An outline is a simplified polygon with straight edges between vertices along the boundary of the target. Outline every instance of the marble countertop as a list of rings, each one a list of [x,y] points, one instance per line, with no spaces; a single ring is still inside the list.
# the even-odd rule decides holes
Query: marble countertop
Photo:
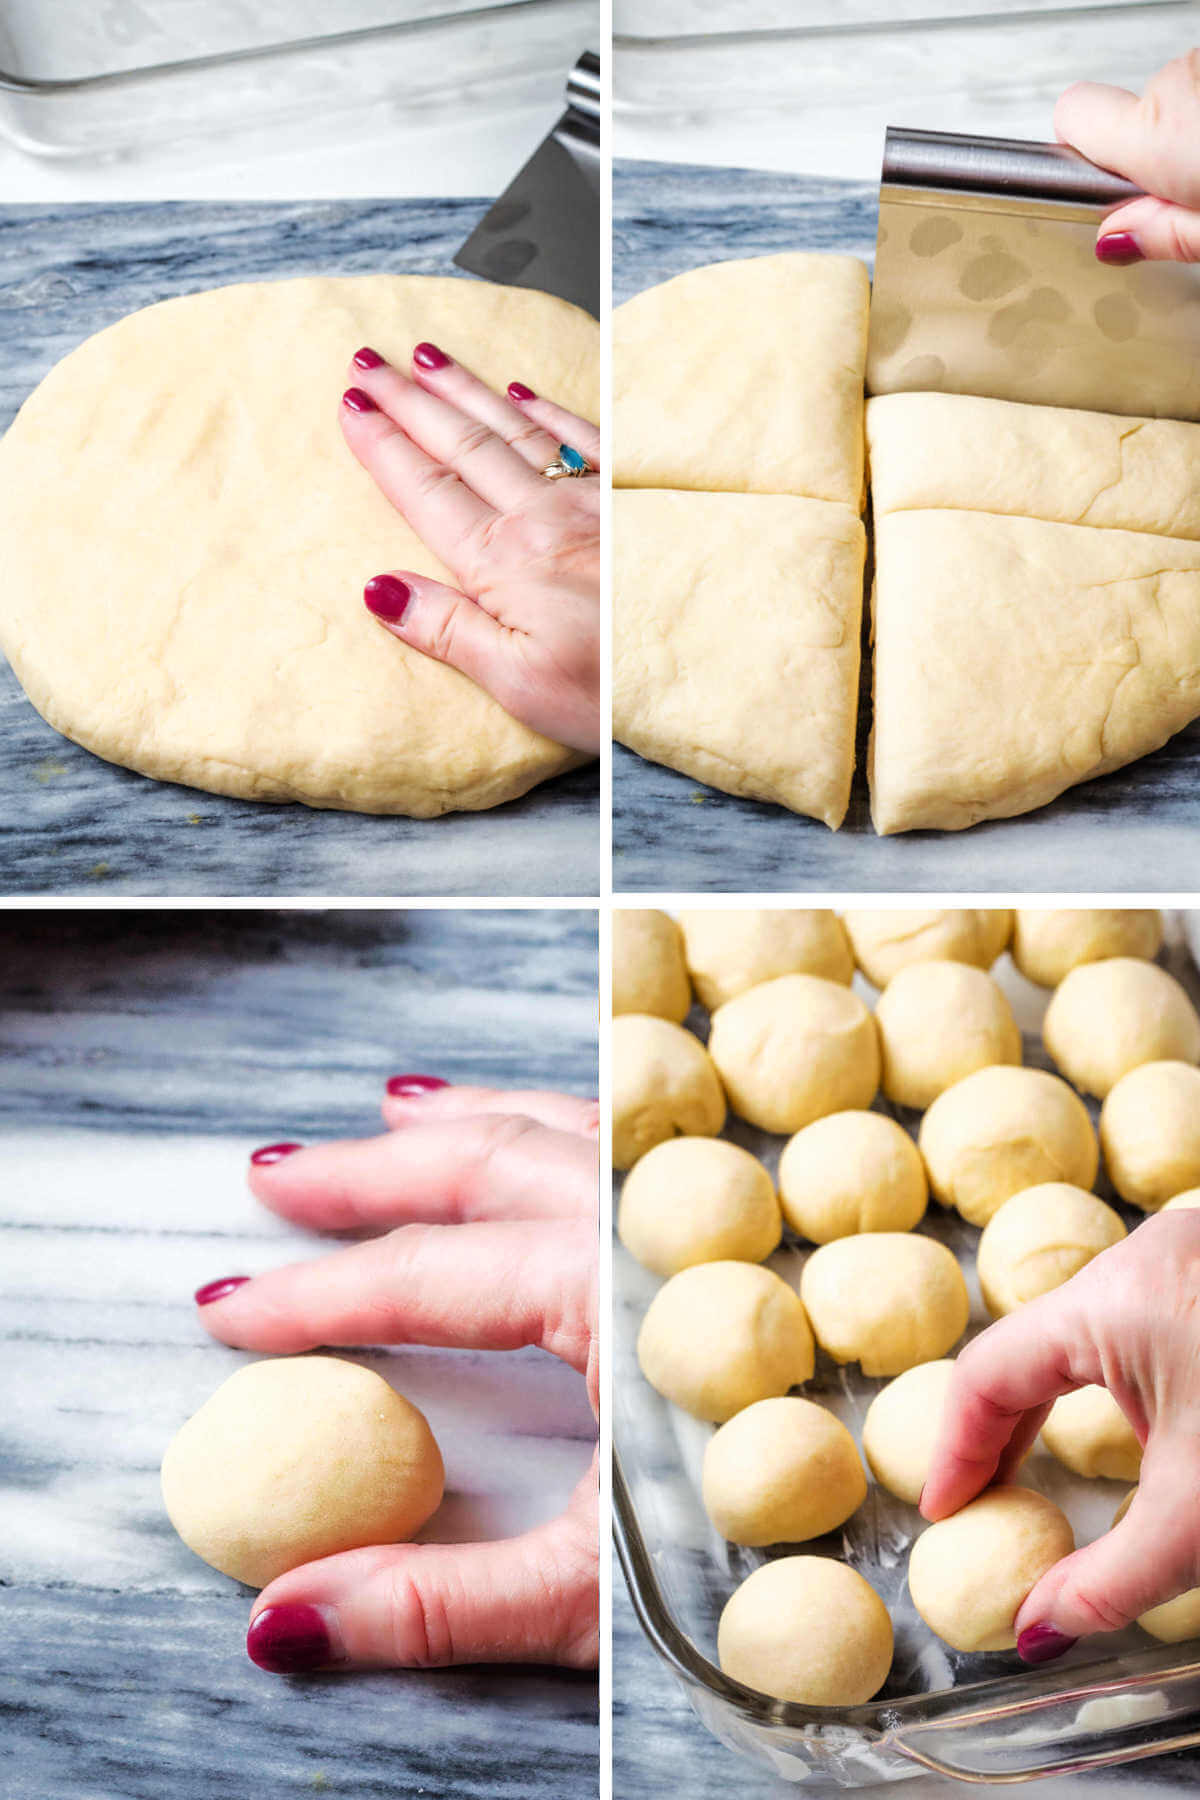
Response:
[[[196,1800],[248,1792],[267,1800],[324,1792],[344,1800],[441,1794],[492,1800],[585,1800],[597,1791],[598,1721],[595,1678],[551,1669],[492,1668],[281,1679],[258,1671],[243,1654],[250,1593],[193,1558],[166,1522],[158,1492],[158,1459],[177,1426],[245,1357],[216,1344],[198,1326],[190,1296],[201,1281],[312,1255],[319,1240],[262,1211],[244,1187],[246,1153],[262,1142],[374,1134],[384,1080],[402,1068],[488,1082],[595,1091],[596,919],[593,912],[233,913],[9,912],[0,917],[5,1182],[0,1190],[0,1328],[6,1368],[0,1414],[0,1688],[5,1770],[0,1792],[30,1800]],[[361,1358],[392,1374],[429,1416],[447,1457],[448,1500],[423,1535],[454,1540],[519,1531],[558,1510],[590,1458],[595,1427],[579,1377],[536,1349],[507,1355],[410,1349]]]
[[[105,763],[60,736],[41,720],[0,658],[0,891],[10,894],[258,896],[591,895],[599,884],[598,779],[595,765],[569,773],[501,809],[421,821],[252,803],[156,782]],[[322,272],[456,273],[451,258],[486,208],[483,200],[313,201],[264,204],[29,205],[0,207],[0,428],[4,428],[38,379],[83,339],[141,305],[233,281]]]

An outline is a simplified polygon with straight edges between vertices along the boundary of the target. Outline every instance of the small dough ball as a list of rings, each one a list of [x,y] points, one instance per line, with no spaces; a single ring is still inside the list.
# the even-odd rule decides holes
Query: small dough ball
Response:
[[[913,1605],[929,1627],[950,1646],[962,1652],[993,1652],[1015,1648],[1015,1616],[1028,1595],[1049,1569],[1074,1550],[1073,1530],[1058,1506],[1041,1494],[1019,1486],[1001,1486],[987,1490],[955,1514],[928,1527],[912,1544],[907,1578]]]
[[[796,1233],[820,1245],[863,1232],[908,1231],[922,1219],[929,1197],[923,1162],[911,1136],[885,1114],[856,1110],[833,1113],[812,1123],[792,1137],[781,1155],[779,1166],[780,1199],[787,1222]]]
[[[904,910],[847,910],[843,920],[858,969],[878,988],[884,989],[902,968],[922,961],[950,959],[988,970],[1005,949],[1011,936],[1013,915],[1010,909],[952,909]]]
[[[664,912],[651,909],[614,909],[612,915],[612,1015],[641,1014],[657,1016],[680,1025],[691,1008],[692,993],[684,961],[682,935],[676,923]]]
[[[1165,1643],[1179,1643],[1200,1635],[1200,1588],[1193,1588],[1148,1610],[1138,1617],[1137,1623],[1152,1636]],[[1137,1492],[1134,1488],[1125,1497],[1113,1518],[1113,1526],[1117,1525],[1126,1514]]]
[[[444,1481],[442,1457],[423,1414],[371,1370],[334,1356],[295,1356],[248,1363],[227,1379],[175,1435],[162,1461],[162,1491],[169,1518],[183,1541],[211,1567],[259,1589],[298,1565],[349,1549],[409,1540],[441,1504]]]
[[[983,1299],[993,1317],[1000,1317],[1064,1283],[1101,1252],[1126,1237],[1125,1226],[1117,1213],[1097,1197],[1071,1184],[1052,1182],[1037,1185],[1012,1196],[999,1207],[984,1229],[977,1249],[977,1268]]]
[[[911,1505],[918,1505],[940,1429],[955,1360],[941,1359],[918,1364],[897,1376],[875,1395],[865,1417],[862,1435],[863,1450],[875,1480],[895,1496]]]
[[[976,1071],[939,1095],[923,1118],[918,1139],[933,1194],[943,1205],[955,1207],[969,1222],[983,1227],[1009,1196],[1047,1181],[1061,1181],[1090,1190],[1100,1167],[1096,1136],[1084,1102],[1058,1077],[1043,1070],[995,1066]]]
[[[869,1106],[878,1089],[880,1066],[878,1039],[873,1017],[861,998],[847,986],[804,974],[792,974],[761,984],[721,1006],[713,1015],[709,1049],[734,1112],[766,1131],[791,1134],[821,1116],[844,1109]]]
[[[722,909],[685,910],[679,914],[687,965],[699,1001],[711,1011],[748,989],[788,973],[806,973],[849,986],[855,966],[844,930],[836,914],[828,909]]]
[[[721,1536],[739,1545],[754,1547],[800,1542],[826,1534],[844,1523],[867,1496],[867,1480],[854,1440],[847,1428],[827,1409],[802,1398],[789,1396],[762,1400],[742,1410],[719,1429],[709,1441],[703,1461],[702,1491],[705,1508]]]
[[[718,1660],[723,1673],[747,1687],[776,1698],[810,1705],[854,1706],[873,1698],[888,1678],[893,1654],[893,1632],[887,1609],[872,1587],[846,1564],[823,1557],[792,1556],[766,1562],[752,1572],[730,1598],[722,1612],[718,1629]]]
[[[971,964],[934,960],[914,963],[898,972],[880,997],[875,1015],[881,1043],[883,1092],[897,1105],[923,1110],[944,1090],[975,1070],[996,1064],[1019,1065],[1022,1060],[1022,1037],[1007,999],[990,975]]]
[[[893,1376],[919,1363],[941,1358],[965,1331],[969,1314],[969,1297],[965,1281],[953,1253],[932,1238],[909,1233],[873,1233],[837,1240],[816,1250],[805,1263],[799,1291],[818,1342],[838,1363],[858,1362],[866,1376]]]
[[[1113,957],[1154,958],[1163,942],[1162,914],[1156,909],[1016,909],[1011,952],[1017,967],[1026,978],[1044,987],[1056,987],[1074,967]]]
[[[613,1111],[612,1134],[613,1165],[619,1170],[629,1169],[651,1148],[675,1136],[717,1136],[725,1123],[726,1104],[718,1075],[707,1050],[692,1033],[670,1022],[647,1015],[629,1014],[614,1019],[612,1027]]]
[[[1044,1016],[1043,1037],[1046,1049],[1064,1075],[1079,1089],[1103,1098],[1127,1071],[1147,1063],[1170,1060],[1194,1064],[1200,1061],[1200,1019],[1181,983],[1155,963],[1134,958],[1116,957],[1080,966],[1069,973],[1054,994]]]
[[[680,1137],[659,1144],[638,1162],[624,1182],[618,1213],[618,1233],[626,1248],[646,1267],[666,1278],[699,1263],[732,1260],[760,1263],[778,1246],[781,1233],[780,1205],[771,1178],[764,1166],[746,1150],[720,1139]]]
[[[1113,1396],[1102,1386],[1088,1385],[1057,1399],[1043,1425],[1041,1435],[1046,1448],[1071,1472],[1086,1477],[1136,1482],[1140,1472],[1142,1451],[1135,1432]]]
[[[1200,1184],[1200,1069],[1176,1060],[1144,1064],[1122,1077],[1107,1095],[1100,1114],[1100,1141],[1109,1177],[1122,1198],[1148,1212],[1156,1211],[1171,1197]]]
[[[637,1352],[642,1374],[658,1392],[694,1417],[720,1424],[757,1400],[779,1396],[813,1377],[814,1338],[803,1305],[793,1289],[773,1271],[755,1264],[727,1261],[695,1265],[670,1278],[651,1302],[638,1335]]]
[[[1163,1204],[1159,1211],[1187,1210],[1200,1208],[1200,1186],[1185,1191],[1174,1196]]]

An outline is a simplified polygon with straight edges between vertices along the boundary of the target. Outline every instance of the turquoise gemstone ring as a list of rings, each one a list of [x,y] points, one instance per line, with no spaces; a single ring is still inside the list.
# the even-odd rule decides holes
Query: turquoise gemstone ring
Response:
[[[553,480],[564,478],[580,478],[597,472],[579,451],[568,445],[561,443],[554,461],[541,471],[546,478]]]

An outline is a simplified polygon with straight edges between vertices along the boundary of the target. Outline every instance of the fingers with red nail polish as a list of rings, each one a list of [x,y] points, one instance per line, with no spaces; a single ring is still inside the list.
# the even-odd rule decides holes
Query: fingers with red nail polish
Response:
[[[534,391],[521,382],[514,381],[509,384],[507,391],[510,398],[517,403],[525,403],[537,399]]]
[[[342,395],[343,405],[350,411],[357,414],[375,413],[379,410],[374,400],[363,389],[356,387],[351,387]]]
[[[434,1076],[418,1074],[404,1074],[390,1077],[385,1088],[390,1096],[402,1098],[415,1098],[445,1088],[449,1085],[445,1080]]]
[[[262,1167],[274,1165],[303,1147],[297,1142],[284,1141],[261,1147],[252,1152],[249,1162],[256,1167]]]
[[[1037,1665],[1057,1659],[1074,1647],[1078,1640],[1063,1633],[1047,1622],[1028,1627],[1020,1633],[1017,1643],[1017,1652],[1022,1661],[1030,1665]]]
[[[1100,262],[1117,267],[1129,266],[1145,259],[1134,235],[1127,231],[1105,232],[1098,240],[1095,247],[1095,255]]]
[[[369,346],[362,346],[354,355],[352,360],[357,367],[365,371],[370,371],[384,366],[386,359]]]
[[[238,1276],[215,1279],[196,1290],[194,1297],[195,1304],[201,1307],[213,1304],[224,1299],[249,1281],[250,1277]]]
[[[388,624],[398,624],[403,620],[412,598],[412,585],[401,577],[389,574],[384,574],[373,578],[366,583],[364,590],[364,602],[368,610],[376,617]]]
[[[331,1610],[302,1603],[268,1606],[255,1615],[247,1632],[246,1649],[251,1661],[268,1672],[282,1674],[301,1674],[332,1665],[339,1660],[335,1652]]]
[[[428,342],[421,342],[414,348],[413,361],[419,368],[431,372],[443,370],[451,365],[451,358],[435,345]]]

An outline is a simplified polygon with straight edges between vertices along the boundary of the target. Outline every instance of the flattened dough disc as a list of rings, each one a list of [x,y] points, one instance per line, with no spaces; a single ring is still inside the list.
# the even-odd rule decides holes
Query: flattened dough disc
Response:
[[[380,275],[239,285],[167,301],[130,316],[87,341],[42,381],[0,446],[0,534],[6,573],[0,604],[0,642],[33,703],[52,726],[100,756],[155,777],[238,797],[419,817],[499,805],[581,759],[516,722],[478,686],[385,633],[361,604],[364,581],[393,567],[453,580],[357,464],[342,440],[337,413],[352,352],[367,343],[407,370],[414,344],[430,338],[499,389],[518,376],[580,415],[598,416],[598,327],[585,313],[551,296],[460,279]]]

